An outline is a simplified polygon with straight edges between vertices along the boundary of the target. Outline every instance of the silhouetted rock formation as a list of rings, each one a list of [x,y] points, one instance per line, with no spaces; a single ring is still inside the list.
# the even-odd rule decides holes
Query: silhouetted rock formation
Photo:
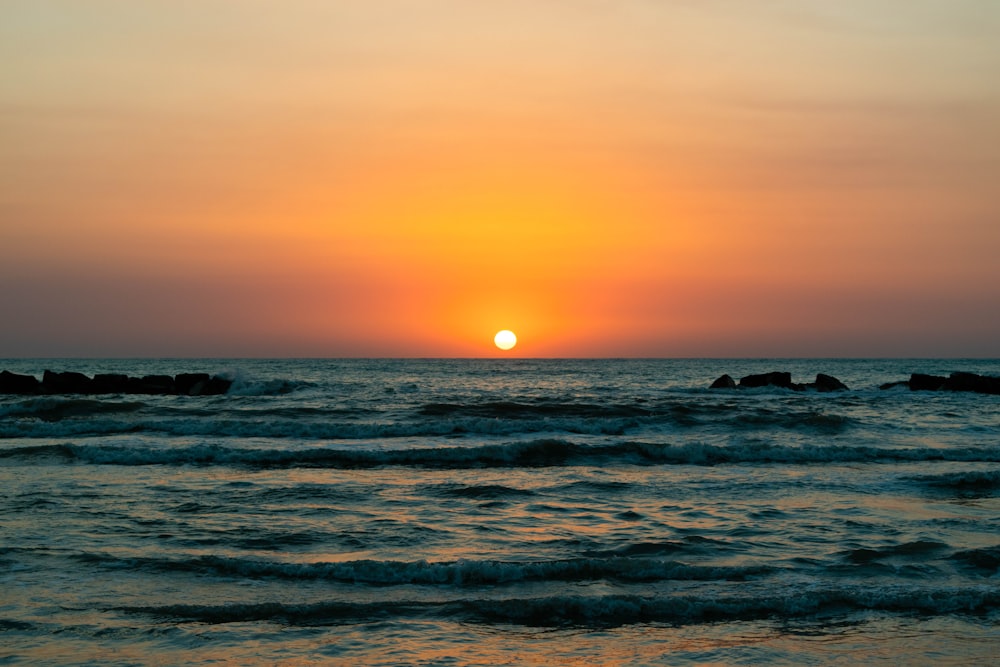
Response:
[[[36,394],[41,392],[41,385],[37,379],[33,376],[16,374],[5,370],[0,373],[0,393],[7,394]]]
[[[958,391],[1000,395],[1000,377],[984,376],[967,372],[954,372],[948,377],[939,376],[917,373],[911,374],[910,380],[886,383],[879,387],[883,390],[905,385],[912,391]]]
[[[937,376],[915,373],[911,375],[909,383],[910,389],[915,391],[919,390],[934,391],[942,389],[945,383],[947,378],[941,376]]]
[[[125,393],[127,388],[129,377],[123,374],[96,374],[93,379],[93,393],[98,394],[121,393]]]
[[[953,372],[944,384],[943,389],[949,391],[969,391],[978,393],[995,394],[1000,394],[1000,377],[982,376],[977,374],[965,372]]]
[[[749,375],[740,379],[739,386],[742,387],[754,388],[768,386],[773,386],[791,389],[795,388],[791,381],[791,372],[770,372],[763,374]]]
[[[848,390],[848,387],[838,379],[832,376],[821,373],[817,374],[815,384],[814,382],[815,389],[821,392],[844,391]]]
[[[44,371],[41,383],[33,376],[16,374],[5,370],[0,373],[0,394],[50,395],[65,394],[136,394],[159,395],[188,395],[193,396],[218,395],[227,393],[232,384],[231,380],[218,376],[210,376],[204,373],[170,375],[150,375],[142,377],[132,377],[122,374],[97,374],[92,378],[77,372],[62,372]]]
[[[817,374],[815,382],[806,384],[792,383],[790,372],[774,372],[744,376],[737,385],[729,374],[721,376],[711,384],[710,389],[754,388],[771,386],[789,389],[798,391],[811,390],[822,392],[843,391],[848,390],[847,386],[835,377],[821,373]]]
[[[54,372],[47,370],[43,373],[42,386],[42,393],[51,394],[89,394],[94,393],[92,379],[83,374],[76,372]]]
[[[729,374],[725,374],[714,381],[710,387],[712,389],[731,389],[737,386],[733,378]]]
[[[176,392],[183,395],[199,395],[203,390],[210,380],[210,376],[206,373],[186,373],[176,375],[174,379]]]
[[[173,376],[161,375],[148,375],[141,378],[129,378],[127,385],[127,393],[134,394],[157,394],[164,395],[177,393]]]
[[[215,395],[227,393],[232,384],[232,380],[227,379],[217,375],[210,378],[210,379],[203,387],[198,395]]]

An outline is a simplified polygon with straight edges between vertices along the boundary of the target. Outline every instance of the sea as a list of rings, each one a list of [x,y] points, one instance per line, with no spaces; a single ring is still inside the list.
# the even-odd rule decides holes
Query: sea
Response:
[[[0,665],[988,665],[1000,662],[1000,395],[878,388],[916,372],[943,375],[957,370],[1000,376],[1000,359],[609,359],[499,359],[227,359],[0,359],[0,368],[41,378],[44,370],[133,375],[205,372],[234,379],[229,393],[221,396],[0,396]],[[774,388],[709,390],[714,378],[786,370],[800,383],[823,373],[838,377],[850,390],[832,393]]]

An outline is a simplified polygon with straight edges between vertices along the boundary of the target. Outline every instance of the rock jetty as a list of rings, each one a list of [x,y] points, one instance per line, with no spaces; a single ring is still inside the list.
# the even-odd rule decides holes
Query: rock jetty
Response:
[[[948,377],[916,373],[911,374],[910,379],[882,384],[879,388],[884,390],[899,387],[906,387],[913,391],[956,391],[1000,395],[1000,377],[986,376],[968,372],[953,372]],[[818,373],[814,382],[803,384],[793,382],[790,372],[773,371],[768,373],[748,375],[741,378],[738,383],[729,375],[722,375],[710,385],[710,389],[729,389],[767,387],[777,387],[798,391],[813,390],[821,392],[846,391],[848,387],[834,376]]]
[[[211,376],[206,373],[185,373],[174,375],[149,375],[141,377],[132,377],[122,374],[97,374],[92,377],[76,372],[59,372],[45,370],[41,381],[31,375],[16,374],[5,370],[0,373],[0,394],[50,395],[67,394],[132,394],[201,396],[226,394],[231,386],[233,381],[217,375]]]
[[[747,375],[741,378],[738,384],[730,375],[723,375],[711,384],[710,389],[754,388],[770,386],[784,388],[799,391],[812,390],[822,392],[843,391],[848,390],[847,386],[835,377],[821,373],[817,374],[815,381],[811,383],[793,383],[790,372],[773,371],[768,373]]]
[[[958,391],[1000,395],[1000,377],[987,376],[966,372],[953,372],[948,377],[917,373],[912,373],[909,380],[886,383],[879,387],[884,390],[900,386],[908,387],[911,391]]]

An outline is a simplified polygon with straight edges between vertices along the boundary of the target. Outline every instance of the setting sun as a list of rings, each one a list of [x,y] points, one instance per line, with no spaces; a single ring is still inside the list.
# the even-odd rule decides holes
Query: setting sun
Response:
[[[1000,263],[998,110],[1000,3],[990,0],[847,2],[705,2],[529,2],[448,0],[343,2],[103,2],[17,0],[0,3],[2,141],[0,145],[0,349],[5,357],[436,358],[506,356],[530,358],[1000,356]],[[488,347],[497,326],[517,326],[525,342]]]
[[[516,335],[511,330],[501,330],[494,336],[494,342],[497,347],[502,350],[510,350],[516,345],[517,341]]]

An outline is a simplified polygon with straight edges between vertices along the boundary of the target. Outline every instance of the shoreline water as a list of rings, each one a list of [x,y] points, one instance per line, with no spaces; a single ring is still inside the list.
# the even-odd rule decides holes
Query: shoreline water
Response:
[[[603,664],[901,664],[990,664],[1000,643],[1000,415],[994,395],[878,389],[876,380],[914,372],[998,374],[1000,360],[906,360],[722,360],[226,360],[171,360],[62,360],[59,369],[138,375],[190,372],[232,373],[233,389],[222,396],[0,396],[0,513],[5,540],[0,552],[0,630],[6,664],[207,664],[219,660],[244,664],[534,664],[581,661]],[[770,387],[720,392],[706,388],[718,374],[767,372],[786,368],[798,378],[825,371],[844,380],[851,390],[821,394]],[[0,365],[22,373],[38,359]]]

